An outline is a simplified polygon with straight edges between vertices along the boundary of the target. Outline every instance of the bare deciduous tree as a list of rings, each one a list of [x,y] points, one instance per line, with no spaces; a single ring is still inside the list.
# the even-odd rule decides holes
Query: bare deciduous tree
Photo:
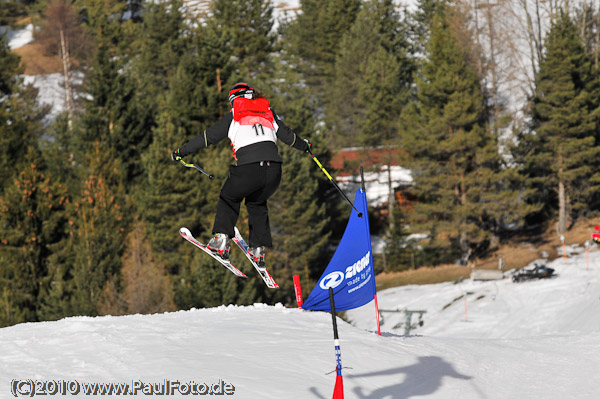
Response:
[[[165,273],[161,264],[153,259],[152,249],[147,237],[145,224],[137,219],[127,239],[127,248],[123,256],[122,282],[124,287],[120,293],[114,284],[108,283],[104,290],[103,299],[99,306],[101,314],[119,315],[124,314],[148,314],[172,311],[176,308],[173,301],[172,287],[168,277]]]
[[[72,67],[72,57],[83,57],[90,47],[89,41],[80,25],[75,11],[70,1],[66,0],[52,0],[49,4],[44,15],[44,19],[35,34],[36,39],[45,49],[50,54],[58,54],[62,62],[65,88],[65,99],[68,116],[68,122],[69,128],[72,128],[75,107],[73,98]]]
[[[585,47],[593,62],[595,70],[598,70],[599,66],[600,25],[600,0],[585,0],[581,6],[575,10],[575,20],[580,32],[580,37]]]
[[[482,53],[480,57],[480,66],[490,97],[490,103],[493,108],[494,124],[505,115],[512,117],[513,130],[518,130],[524,123],[527,112],[522,112],[535,90],[535,77],[541,60],[543,56],[545,36],[551,24],[557,17],[561,11],[574,13],[576,9],[587,2],[596,0],[462,0],[463,5],[471,12],[476,44]],[[600,30],[595,28],[594,33],[600,36]],[[497,126],[493,129],[497,132]]]

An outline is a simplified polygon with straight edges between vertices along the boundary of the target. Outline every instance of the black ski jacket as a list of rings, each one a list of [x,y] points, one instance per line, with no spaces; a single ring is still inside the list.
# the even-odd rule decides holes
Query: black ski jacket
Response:
[[[180,148],[180,155],[183,157],[195,153],[201,149],[215,144],[228,137],[229,128],[233,121],[233,114],[230,112],[202,133],[184,144]],[[263,161],[283,162],[278,152],[277,145],[271,141],[265,141],[243,147],[236,151],[233,157],[237,158],[236,164],[241,165]],[[285,125],[273,110],[273,116],[277,127],[276,134],[277,138],[286,144],[301,151],[306,151],[308,148],[308,144],[293,132],[294,131]]]

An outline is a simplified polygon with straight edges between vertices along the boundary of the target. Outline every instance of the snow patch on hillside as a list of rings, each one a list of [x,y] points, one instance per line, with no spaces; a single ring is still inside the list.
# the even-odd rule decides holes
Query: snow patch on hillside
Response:
[[[0,35],[6,33],[9,47],[12,50],[19,48],[33,42],[33,24],[28,24],[25,28],[21,29],[12,29],[6,26],[0,27]]]

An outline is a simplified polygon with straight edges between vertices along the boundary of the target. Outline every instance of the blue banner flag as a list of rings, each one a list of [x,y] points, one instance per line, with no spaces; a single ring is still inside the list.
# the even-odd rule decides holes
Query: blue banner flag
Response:
[[[302,309],[324,311],[331,311],[328,288],[333,288],[336,310],[348,310],[362,306],[373,300],[376,293],[371,242],[369,227],[366,194],[362,189],[357,189],[354,205],[358,211],[362,213],[363,217],[359,217],[356,211],[352,211],[349,221],[341,241],[328,266],[307,299],[302,305]]]

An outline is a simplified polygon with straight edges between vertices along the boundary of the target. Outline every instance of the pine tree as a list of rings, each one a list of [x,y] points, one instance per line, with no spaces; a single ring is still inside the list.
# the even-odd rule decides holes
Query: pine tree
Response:
[[[75,122],[72,129],[68,129],[64,119],[60,118],[52,125],[49,133],[55,138],[54,142],[46,146],[46,152],[53,160],[52,169],[60,172],[74,198],[72,204],[67,208],[70,221],[70,239],[54,251],[49,260],[49,273],[45,283],[46,289],[40,305],[46,318],[54,319],[77,314],[97,315],[108,286],[120,289],[121,254],[128,225],[125,208],[125,186],[120,162],[117,158],[126,158],[130,153],[120,150],[116,143],[120,138],[114,138],[122,132],[121,121],[125,120],[131,123],[130,115],[122,111],[130,107],[126,75],[128,59],[126,42],[132,30],[131,24],[115,18],[123,11],[117,1],[96,2],[82,1],[86,31],[98,44],[91,60],[91,68],[86,69],[85,87],[88,91],[84,105],[84,112]],[[133,166],[139,168],[139,162]]]
[[[361,146],[364,150],[359,155],[358,164],[367,165],[367,172],[387,170],[388,191],[388,230],[394,229],[394,208],[396,201],[392,184],[391,172],[397,156],[396,150],[400,143],[399,119],[403,108],[411,98],[412,75],[415,69],[415,63],[410,56],[412,50],[407,39],[406,22],[401,20],[393,2],[389,0],[372,0],[364,3],[353,26],[343,38],[340,52],[336,61],[336,77],[331,90],[331,99],[328,103],[327,118],[330,128],[328,134],[338,146]],[[379,163],[375,164],[369,159],[372,155],[372,149],[377,149],[383,160]],[[359,169],[355,166],[352,171],[356,173]]]
[[[207,20],[205,30],[216,37],[223,46],[220,50],[228,56],[226,62],[229,66],[224,64],[220,66],[222,71],[228,71],[232,74],[229,80],[225,73],[224,79],[231,84],[239,80],[251,82],[254,86],[261,87],[262,83],[271,78],[273,68],[271,56],[274,50],[275,35],[272,30],[273,24],[273,6],[270,1],[260,0],[213,0],[211,4],[211,14]]]
[[[80,193],[75,200],[70,211],[72,216],[72,240],[71,245],[73,256],[68,273],[72,278],[68,281],[71,298],[71,310],[74,314],[95,315],[99,313],[98,306],[103,300],[103,294],[107,284],[120,284],[121,258],[128,224],[123,183],[123,172],[118,161],[111,158],[112,154],[98,141],[92,154],[88,154],[90,158],[89,166],[85,169]]]
[[[19,81],[16,75],[22,72],[22,67],[20,67],[20,60],[19,56],[11,52],[4,34],[0,38],[0,64],[2,67],[0,70],[0,92],[3,97],[14,92]]]
[[[4,1],[2,7],[0,7],[0,26],[10,26],[14,24],[19,20],[27,16],[27,12],[26,3],[12,0],[10,1]]]
[[[311,95],[316,97],[317,101],[313,108],[324,105],[327,98],[327,90],[335,75],[335,59],[341,48],[340,38],[350,29],[360,8],[361,0],[332,0],[328,1],[314,0],[300,0],[301,11],[297,15],[281,24],[281,30],[284,42],[283,47],[286,57],[289,61],[301,74],[305,82],[311,89]]]
[[[91,120],[87,126],[93,128],[88,132],[93,133],[95,129],[100,129],[101,137],[108,137],[111,150],[121,158],[121,163],[125,169],[127,182],[133,183],[129,188],[141,183],[145,172],[141,166],[141,158],[152,142],[152,132],[157,124],[156,118],[159,113],[159,101],[168,89],[169,82],[189,44],[189,39],[184,36],[185,25],[181,10],[181,1],[172,1],[147,4],[142,23],[134,26],[125,26],[128,38],[134,33],[143,39],[128,47],[128,57],[124,59],[119,58],[121,53],[109,45],[117,35],[112,29],[117,29],[110,18],[106,22],[106,35],[96,56],[96,70],[91,78],[99,82],[91,87],[97,90],[89,107]],[[110,86],[106,85],[105,79],[110,82]]]
[[[17,177],[0,198],[0,227],[3,233],[0,243],[0,325],[5,326],[27,321],[36,321],[45,319],[41,311],[39,299],[43,295],[45,278],[48,274],[48,259],[53,251],[53,246],[64,242],[66,221],[65,211],[69,198],[66,188],[54,177],[46,173],[46,168],[40,153],[31,146],[23,156],[29,162],[19,173]]]
[[[406,225],[406,220],[404,210],[397,206],[393,208],[391,216],[392,222],[387,234],[385,252],[385,264],[386,270],[403,270],[415,267],[414,256],[416,251],[412,246],[412,241],[407,240],[408,235]]]
[[[406,114],[408,127],[405,141],[407,150],[413,161],[411,165],[414,177],[413,191],[418,198],[413,213],[409,215],[411,232],[417,233],[428,232],[430,239],[428,246],[432,248],[433,262],[448,261],[459,256],[462,265],[466,263],[473,254],[485,247],[489,239],[489,234],[481,223],[486,214],[486,207],[493,206],[484,200],[487,192],[495,188],[494,172],[499,166],[499,158],[496,143],[486,124],[486,109],[478,75],[471,61],[469,48],[462,48],[457,39],[456,28],[464,25],[455,23],[450,25],[450,18],[460,17],[448,7],[445,17],[439,14],[434,19],[427,51],[428,57],[423,66],[422,76],[417,79],[418,101],[416,112]]]
[[[66,221],[63,234],[66,238],[50,246],[51,251],[47,258],[47,275],[41,280],[41,288],[38,300],[39,311],[38,312],[40,320],[54,320],[73,315],[71,305],[70,288],[68,283],[71,278],[72,265],[75,254],[72,237],[73,233],[73,224],[75,219],[73,201],[74,196],[78,195],[81,184],[80,164],[74,163],[69,141],[73,135],[68,126],[68,119],[66,114],[62,114],[48,127],[46,134],[55,139],[51,141],[42,141],[42,152],[46,173],[61,182],[68,194],[69,201],[65,207],[64,216]]]
[[[428,42],[431,31],[431,26],[436,15],[444,15],[446,11],[446,7],[451,3],[447,0],[417,0],[417,6],[411,16],[410,30],[414,35],[417,52],[422,53],[426,52],[426,43]]]
[[[415,66],[409,57],[411,50],[407,40],[407,34],[391,0],[374,0],[365,3],[358,15],[354,24],[341,41],[340,50],[335,65],[335,77],[330,88],[326,117],[330,137],[339,146],[363,146],[374,147],[389,144],[397,137],[397,123],[393,115],[398,115],[403,104],[407,102],[410,94],[409,90]]]
[[[10,51],[4,34],[0,38],[0,195],[6,185],[12,182],[11,178],[22,168],[28,146],[37,147],[42,127],[40,122],[45,114],[45,109],[38,108],[37,101],[37,90],[30,86],[24,86],[20,75],[22,71],[19,57]]]
[[[181,10],[182,1],[177,0],[146,4],[143,23],[141,27],[145,40],[140,42],[139,59],[136,64],[140,84],[152,91],[167,89],[170,77],[177,65],[180,57],[185,52],[187,40],[183,34],[186,28]]]
[[[148,110],[134,101],[136,89],[127,72],[131,58],[135,55],[131,32],[136,28],[130,23],[124,22],[114,17],[124,12],[124,5],[115,0],[105,2],[85,1],[88,32],[95,40],[95,50],[90,60],[90,68],[86,69],[85,84],[88,96],[84,99],[84,112],[80,120],[82,128],[78,130],[78,134],[64,142],[72,150],[77,161],[85,164],[86,154],[94,149],[95,142],[99,140],[106,144],[120,159],[125,168],[127,181],[131,181],[142,172],[139,163],[139,154],[148,143],[143,139],[147,132],[141,133],[137,128],[137,122],[148,118]]]
[[[600,151],[594,136],[597,125],[594,116],[597,101],[591,99],[589,90],[592,86],[591,64],[578,36],[575,25],[565,13],[561,14],[551,28],[546,41],[546,50],[536,78],[536,89],[533,101],[533,114],[532,133],[522,136],[522,148],[524,152],[524,169],[533,187],[537,189],[536,198],[545,203],[547,210],[558,210],[558,231],[562,233],[567,229],[569,223],[586,211],[592,195],[600,189],[600,176],[598,172],[598,158]]]

